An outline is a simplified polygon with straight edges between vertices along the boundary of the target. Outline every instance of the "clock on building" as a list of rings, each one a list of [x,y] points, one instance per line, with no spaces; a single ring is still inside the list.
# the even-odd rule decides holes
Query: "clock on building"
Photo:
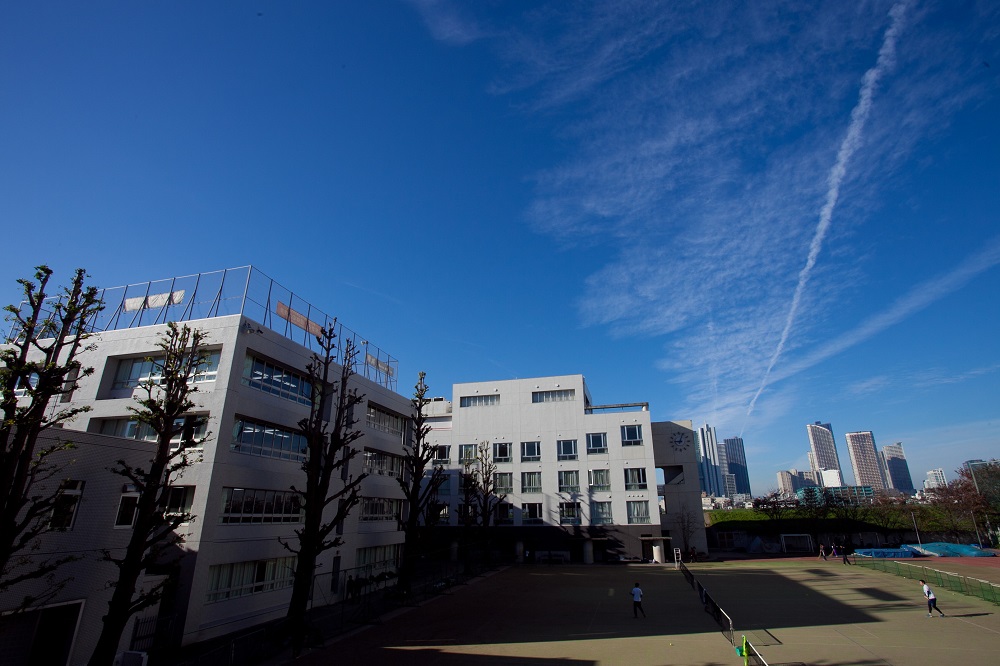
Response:
[[[675,432],[670,437],[670,443],[674,451],[684,451],[688,449],[691,443],[691,438],[689,434],[685,432]]]

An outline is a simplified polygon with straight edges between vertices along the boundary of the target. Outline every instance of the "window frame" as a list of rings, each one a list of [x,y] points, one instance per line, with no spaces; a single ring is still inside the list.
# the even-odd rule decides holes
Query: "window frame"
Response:
[[[512,462],[512,442],[494,442],[493,447],[493,463],[507,463]],[[506,456],[502,453],[506,449]]]
[[[607,433],[605,432],[600,433],[586,433],[587,440],[586,444],[587,448],[587,455],[608,454]],[[595,445],[595,438],[599,438],[599,445]]]
[[[639,446],[643,445],[642,428],[642,424],[633,424],[629,425],[621,425],[621,432],[622,446]],[[630,436],[630,431],[634,429],[634,433],[637,437]]]
[[[558,470],[558,492],[580,492],[580,477],[579,470]]]
[[[521,453],[520,462],[541,462],[541,441],[521,441]],[[529,447],[532,448],[536,452],[533,454],[528,454]]]
[[[561,440],[557,440],[557,461],[571,461],[579,459],[577,441],[576,439],[565,439]]]

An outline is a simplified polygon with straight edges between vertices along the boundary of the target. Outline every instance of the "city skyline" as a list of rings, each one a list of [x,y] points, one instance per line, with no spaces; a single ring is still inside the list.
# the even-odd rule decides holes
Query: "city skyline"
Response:
[[[91,6],[57,0],[50,3],[6,3],[0,13],[0,89],[8,103],[0,106],[0,218],[18,233],[18,252],[0,267],[0,302],[19,300],[17,281],[45,262],[63,285],[77,266],[88,268],[95,286],[108,287],[252,264],[357,329],[399,360],[398,391],[407,396],[421,370],[435,396],[464,381],[582,373],[598,391],[594,401],[649,401],[653,419],[711,423],[719,437],[744,440],[750,484],[757,494],[774,487],[776,470],[810,468],[802,424],[832,423],[836,434],[872,430],[881,442],[904,442],[912,476],[919,481],[932,468],[953,469],[999,450],[1000,312],[988,305],[1000,290],[1000,239],[996,217],[1000,195],[1000,8],[990,4],[875,0],[861,6],[770,1],[746,4],[664,3],[464,3],[441,0],[330,4],[314,0],[257,7],[188,1]]]

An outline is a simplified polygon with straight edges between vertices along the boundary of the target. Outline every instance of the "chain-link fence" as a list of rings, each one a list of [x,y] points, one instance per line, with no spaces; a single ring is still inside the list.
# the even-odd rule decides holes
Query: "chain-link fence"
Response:
[[[937,588],[945,589],[976,597],[995,604],[1000,605],[1000,585],[984,580],[963,576],[956,573],[948,572],[918,565],[896,561],[858,555],[854,564],[910,579],[917,580],[922,579],[934,584]]]

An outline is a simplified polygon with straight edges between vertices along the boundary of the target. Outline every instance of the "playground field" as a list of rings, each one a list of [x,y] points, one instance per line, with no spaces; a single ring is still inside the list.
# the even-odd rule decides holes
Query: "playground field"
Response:
[[[543,565],[509,568],[472,581],[424,605],[398,611],[299,658],[295,664],[329,664],[540,665],[544,664],[717,665],[743,663],[682,573],[668,565]],[[929,618],[918,582],[832,560],[801,559],[753,560],[693,564],[690,571],[732,620],[737,637],[746,634],[768,665],[922,665],[985,666],[1000,663],[1000,606],[945,590],[935,590],[946,618]],[[1000,558],[956,558],[921,560],[922,565],[1000,582]],[[643,588],[646,618],[634,619],[629,591],[637,580]]]

